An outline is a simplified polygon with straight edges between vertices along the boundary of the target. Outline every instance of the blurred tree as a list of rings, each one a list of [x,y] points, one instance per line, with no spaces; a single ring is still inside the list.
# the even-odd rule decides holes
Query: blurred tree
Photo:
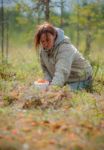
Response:
[[[50,0],[44,0],[43,3],[44,1],[45,9],[45,20],[48,21],[49,21],[50,17],[50,7],[49,6]]]
[[[19,40],[21,41],[23,40],[31,42],[34,35],[35,25],[42,23],[40,22],[46,21],[50,22],[59,27],[64,28],[65,31],[68,36],[71,36],[71,39],[75,42],[76,39],[77,47],[79,47],[80,40],[81,38],[81,42],[85,40],[86,45],[85,52],[86,54],[90,52],[91,46],[96,34],[100,28],[102,30],[104,26],[104,20],[103,22],[104,16],[104,5],[103,0],[101,4],[101,0],[97,0],[93,2],[87,2],[87,0],[76,0],[77,4],[71,0],[52,0],[32,0],[28,1],[22,0],[13,0],[15,3],[15,5],[11,5],[10,10],[8,13],[10,17],[10,27],[11,37],[18,42]],[[17,37],[17,33],[20,38],[16,39]],[[83,33],[83,30],[85,34],[80,34]],[[86,39],[83,38],[85,35]],[[76,35],[77,32],[77,37]]]
[[[55,1],[53,5],[55,6],[53,7],[56,7],[60,9],[60,15],[59,13],[60,19],[60,27],[63,28],[65,24],[66,25],[69,21],[67,17],[69,16],[69,12],[65,10],[68,5],[69,1],[63,0],[58,0],[60,1]],[[57,15],[58,15],[58,14],[57,13]]]
[[[63,22],[64,24],[63,20],[64,16],[64,9],[65,5],[64,7],[65,0],[61,0],[60,3],[60,7],[61,13],[60,17],[61,15],[60,20],[60,26],[63,27]]]
[[[0,21],[1,29],[1,46],[2,60],[2,64],[4,60],[4,5],[3,0],[1,0],[0,5],[1,3],[0,15],[1,13],[0,17],[1,15],[0,19],[1,17]]]
[[[77,48],[79,48],[80,36],[80,32],[79,19],[80,14],[79,13],[79,8],[80,10],[79,5],[79,0],[77,0],[77,7],[76,5],[77,12],[76,10],[77,14],[77,44],[76,42]]]
[[[101,8],[101,3],[102,5],[101,1],[100,4],[98,1],[90,3],[87,2],[87,0],[85,2],[84,0],[81,6],[80,4],[79,11],[79,24],[84,31],[85,31],[86,38],[86,42],[85,53],[84,51],[85,55],[89,55],[91,49],[91,45],[94,39],[94,36],[96,32],[97,32],[99,28],[98,26],[102,26],[101,23],[102,25],[101,21],[102,23],[102,16],[101,12],[102,13],[101,9],[98,8]],[[103,22],[104,24],[104,19]]]
[[[10,5],[11,1],[7,0],[9,1],[6,1],[0,0],[0,38],[1,36],[0,40],[1,52],[1,57],[2,63],[7,63],[8,61],[8,35],[9,25],[9,21],[8,16],[9,18],[8,11],[8,7],[7,7],[9,2]]]
[[[50,6],[51,0],[32,0],[33,6],[32,10],[33,9],[37,14],[38,18],[37,21],[38,19],[38,25],[40,22],[40,16],[43,15],[45,16],[45,21],[49,21],[50,19]],[[43,14],[41,13],[44,12]]]

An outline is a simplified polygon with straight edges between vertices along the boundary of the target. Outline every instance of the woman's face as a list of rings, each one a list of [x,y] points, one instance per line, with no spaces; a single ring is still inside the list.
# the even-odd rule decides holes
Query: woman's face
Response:
[[[49,50],[53,48],[55,39],[55,36],[50,33],[45,34],[47,33],[43,33],[41,36],[40,40],[41,44],[44,49]]]

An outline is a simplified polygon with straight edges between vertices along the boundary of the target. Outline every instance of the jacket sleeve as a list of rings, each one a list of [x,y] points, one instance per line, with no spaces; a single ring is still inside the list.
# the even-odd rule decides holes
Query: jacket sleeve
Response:
[[[71,66],[75,55],[76,49],[73,45],[64,43],[64,44],[60,46],[58,53],[56,57],[55,72],[53,79],[51,83],[51,85],[63,86],[68,79],[71,71]]]
[[[40,54],[40,61],[42,70],[44,75],[44,79],[49,81],[50,83],[52,80],[52,79],[44,63],[42,59],[42,56]]]

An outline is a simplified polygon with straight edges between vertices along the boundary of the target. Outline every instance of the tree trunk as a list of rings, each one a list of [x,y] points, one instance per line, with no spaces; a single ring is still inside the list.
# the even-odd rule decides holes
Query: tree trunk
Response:
[[[86,32],[86,45],[84,54],[87,56],[90,54],[91,46],[92,42],[92,38],[91,27],[90,20],[91,22],[91,17],[89,15],[87,18]]]
[[[1,2],[1,45],[2,59],[2,64],[4,60],[4,11],[3,0]]]
[[[49,21],[50,19],[50,10],[49,6],[50,0],[44,0],[45,10],[45,21]]]
[[[6,33],[7,31],[6,36],[6,61],[8,64],[8,55],[9,43],[9,21],[7,17],[6,29]]]
[[[63,26],[63,18],[64,8],[64,4],[63,6],[64,2],[65,1],[61,0],[61,8],[60,6],[61,12],[60,23],[61,29]]]
[[[78,49],[79,47],[80,36],[79,25],[79,0],[78,0],[77,4],[78,2],[77,7],[77,40],[76,43]]]
[[[40,6],[38,4],[37,10],[38,8],[37,14],[38,12],[37,17],[37,23],[40,24],[40,14],[41,16],[40,10]]]
[[[92,41],[92,36],[89,30],[87,30],[86,33],[86,45],[84,54],[87,56],[90,54],[91,47]]]

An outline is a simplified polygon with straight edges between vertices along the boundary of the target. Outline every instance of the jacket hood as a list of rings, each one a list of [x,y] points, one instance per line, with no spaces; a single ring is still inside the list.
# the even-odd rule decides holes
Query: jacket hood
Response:
[[[64,35],[64,31],[63,30],[59,28],[55,28],[57,32],[57,37],[55,43],[55,47],[59,44],[64,40],[69,42],[70,41],[69,37],[68,37]]]

